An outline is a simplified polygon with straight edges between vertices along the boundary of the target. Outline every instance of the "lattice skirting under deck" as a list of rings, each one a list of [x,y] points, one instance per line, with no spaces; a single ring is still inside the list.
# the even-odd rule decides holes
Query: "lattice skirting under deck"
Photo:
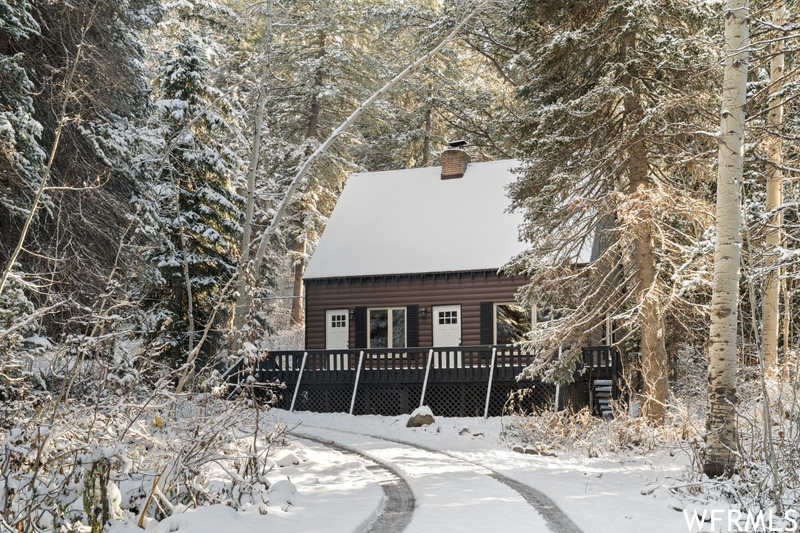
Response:
[[[361,384],[358,389],[353,407],[353,414],[360,415],[367,414],[393,416],[410,413],[419,405],[422,388],[422,384]],[[452,417],[483,416],[486,398],[486,385],[471,383],[443,384],[430,383],[426,390],[425,404],[429,406],[436,415]],[[498,416],[503,414],[510,394],[517,393],[514,405],[528,411],[553,407],[556,387],[540,383],[522,382],[500,382],[493,385],[489,403],[488,416]],[[352,386],[333,384],[319,385],[315,384],[301,385],[295,403],[295,410],[318,412],[349,412],[353,391]],[[279,406],[289,410],[294,389],[290,384]]]

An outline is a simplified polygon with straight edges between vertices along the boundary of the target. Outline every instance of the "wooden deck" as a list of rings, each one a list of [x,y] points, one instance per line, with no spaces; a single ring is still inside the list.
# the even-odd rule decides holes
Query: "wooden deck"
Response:
[[[528,389],[528,400],[533,408],[556,404],[590,404],[591,380],[601,378],[616,380],[617,359],[615,350],[607,346],[588,347],[583,350],[584,364],[589,371],[576,372],[576,382],[568,387],[560,387],[558,400],[555,386],[538,381],[516,380],[523,370],[535,357],[514,346],[485,346],[386,349],[278,351],[269,353],[258,361],[247,363],[242,359],[223,376],[233,389],[244,384],[251,375],[257,384],[285,383],[276,404],[280,408],[321,412],[351,412],[355,414],[399,415],[410,412],[422,403],[430,406],[434,413],[444,416],[496,416],[501,414],[509,394],[520,389]]]

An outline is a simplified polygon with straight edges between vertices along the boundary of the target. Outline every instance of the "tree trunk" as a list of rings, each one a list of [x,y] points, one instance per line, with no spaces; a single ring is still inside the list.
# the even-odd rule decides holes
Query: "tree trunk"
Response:
[[[247,191],[245,217],[243,228],[241,251],[239,262],[237,285],[237,296],[233,312],[232,327],[235,333],[230,336],[229,351],[234,354],[238,351],[241,339],[239,334],[244,326],[252,308],[252,299],[250,279],[251,274],[257,277],[257,273],[250,272],[251,248],[253,243],[252,230],[255,208],[256,178],[260,160],[260,154],[264,120],[266,115],[266,106],[269,88],[271,56],[272,18],[272,0],[267,0],[267,17],[265,31],[265,57],[262,65],[261,80],[254,119],[253,138],[247,176]]]
[[[303,276],[306,264],[307,237],[301,229],[298,242],[294,250],[293,281],[293,288],[290,319],[291,326],[301,325],[303,321]],[[311,93],[309,109],[309,118],[305,136],[305,140],[318,139],[319,135],[319,126],[321,110],[317,91],[322,90],[324,81],[324,71],[322,67],[325,53],[326,34],[320,30],[317,35],[318,39],[317,67],[314,76],[314,86]],[[298,210],[304,210],[315,209],[314,196],[310,195],[298,203]],[[311,149],[305,156],[311,156]]]
[[[318,49],[317,58],[317,67],[314,74],[314,87],[311,93],[311,97],[309,113],[309,120],[306,133],[306,139],[318,139],[319,131],[320,106],[317,91],[322,90],[324,79],[323,60],[326,53],[325,45],[326,39],[326,34],[321,29],[317,35],[318,40],[317,45]]]
[[[664,332],[661,317],[659,296],[655,286],[657,273],[655,252],[652,240],[652,227],[650,219],[640,220],[635,229],[634,252],[638,281],[637,299],[640,306],[641,358],[643,384],[642,391],[643,398],[642,413],[652,423],[663,425],[667,395],[667,360],[664,339]],[[628,174],[632,195],[638,202],[647,201],[648,190],[654,185],[648,174],[647,150],[641,135],[635,135],[629,149]],[[644,115],[638,98],[634,94],[630,94],[623,100],[629,127],[636,128]]]
[[[304,237],[298,244],[295,250],[294,275],[293,295],[291,309],[291,325],[302,325],[304,316],[303,311],[303,284],[302,280],[306,263],[305,255],[306,253],[306,240]]]
[[[432,126],[432,112],[430,108],[427,108],[425,114],[425,130],[423,144],[423,150],[422,159],[420,163],[420,167],[427,167],[430,161],[431,147],[430,137]]]
[[[790,329],[792,318],[791,313],[792,309],[788,295],[790,291],[788,286],[790,282],[787,275],[782,281],[781,285],[784,303],[783,324],[783,351],[785,358],[790,352],[791,347],[790,344]]]
[[[706,428],[706,453],[704,472],[711,477],[729,476],[734,472],[738,439],[736,412],[737,326],[741,240],[740,229],[741,222],[739,188],[743,170],[743,146],[747,73],[749,54],[749,0],[728,0],[725,15],[725,55],[719,146],[719,167],[717,184],[715,261],[712,283],[711,323],[710,328],[708,378],[709,383]]]
[[[771,163],[767,170],[766,211],[771,212],[777,209],[782,203],[782,154],[783,98],[779,93],[783,89],[784,57],[782,40],[777,40],[773,45],[773,55],[770,65],[770,84],[769,91],[773,98],[769,100],[769,112],[768,117],[772,132],[767,141],[766,148],[767,155]],[[768,223],[766,238],[766,257],[767,271],[762,308],[764,354],[767,373],[774,374],[778,368],[778,347],[780,288],[780,270],[774,266],[776,259],[777,249],[781,243],[782,213],[773,213]],[[773,24],[780,26],[783,22],[785,8],[780,4],[773,15]]]

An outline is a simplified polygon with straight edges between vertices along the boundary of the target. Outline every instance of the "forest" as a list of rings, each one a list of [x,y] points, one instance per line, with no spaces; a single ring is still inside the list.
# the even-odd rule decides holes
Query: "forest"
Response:
[[[529,333],[525,345],[548,355],[525,371],[553,383],[568,382],[592,323],[612,323],[638,417],[622,406],[618,427],[690,450],[693,460],[685,481],[759,508],[784,509],[800,498],[800,316],[792,311],[800,293],[798,156],[800,148],[798,41],[800,14],[796,2],[765,0],[145,0],[0,0],[0,519],[13,531],[53,529],[100,531],[123,510],[110,504],[109,481],[123,475],[141,482],[136,496],[125,496],[139,525],[175,511],[170,506],[223,502],[237,509],[260,498],[271,448],[286,439],[284,430],[265,421],[268,406],[245,394],[229,402],[220,376],[234,361],[288,346],[302,348],[302,275],[350,173],[435,166],[450,139],[467,140],[472,160],[519,159],[518,180],[508,191],[510,207],[525,214],[520,236],[530,246],[504,269],[531,277],[519,300],[548,304],[558,318]],[[235,449],[247,454],[224,492],[198,481],[207,465]],[[560,445],[544,425],[602,424],[575,413],[546,413],[521,423],[521,432]],[[604,228],[604,251],[594,264],[576,270],[571,259],[599,226]]]

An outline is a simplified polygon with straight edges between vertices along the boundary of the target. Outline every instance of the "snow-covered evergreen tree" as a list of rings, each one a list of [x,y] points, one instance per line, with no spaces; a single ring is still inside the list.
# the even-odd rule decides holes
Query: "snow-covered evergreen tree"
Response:
[[[35,89],[25,69],[24,54],[15,50],[15,45],[38,33],[39,25],[29,12],[30,6],[26,0],[16,0],[0,4],[0,261],[6,262],[15,244],[14,239],[19,233],[19,228],[29,213],[35,192],[39,188],[45,155],[40,144],[42,127],[34,117],[33,93]]]
[[[614,318],[618,331],[635,339],[646,413],[654,420],[661,420],[667,390],[666,323],[674,336],[702,335],[696,313],[708,282],[703,250],[697,247],[710,223],[711,153],[717,148],[713,136],[701,132],[714,131],[713,112],[716,95],[717,52],[709,22],[715,18],[712,6],[704,2],[677,0],[656,4],[634,0],[613,0],[601,2],[522,2],[517,12],[519,53],[511,60],[519,78],[529,80],[519,89],[527,110],[521,125],[525,163],[522,175],[511,191],[515,207],[524,211],[527,220],[522,234],[532,245],[531,252],[518,260],[513,270],[533,275],[526,297],[558,307],[563,315],[534,336],[550,355],[561,345],[573,347],[551,367],[546,360],[537,369],[553,380],[569,379],[580,346],[604,334],[589,325],[606,324],[605,314]],[[600,261],[576,272],[571,268],[581,251],[591,247],[597,227],[607,227],[604,253]]]
[[[113,133],[131,129],[147,115],[147,82],[142,61],[143,53],[141,31],[153,22],[155,0],[79,2],[31,2],[15,0],[0,4],[0,114],[0,248],[0,259],[8,259],[9,250],[18,250],[17,261],[2,261],[3,268],[18,261],[19,271],[43,278],[36,303],[44,308],[50,303],[67,300],[76,304],[71,310],[63,310],[62,320],[44,322],[55,333],[69,328],[69,316],[83,304],[95,305],[107,287],[112,272],[118,275],[121,265],[134,267],[138,261],[120,242],[127,229],[131,196],[140,179],[131,169],[131,152],[109,149],[123,147],[127,144]],[[38,206],[32,201],[41,192]]]
[[[156,186],[161,229],[165,238],[151,257],[163,277],[157,290],[163,298],[155,305],[155,319],[165,353],[175,362],[180,362],[196,345],[204,329],[224,324],[229,312],[225,303],[231,295],[223,291],[236,270],[237,247],[240,236],[241,198],[233,192],[233,185],[241,176],[241,162],[235,153],[226,146],[225,135],[232,135],[226,115],[231,110],[222,93],[212,85],[207,42],[192,32],[182,31],[169,58],[165,59],[158,81],[158,99],[156,104],[163,117],[166,164],[159,171]],[[220,338],[213,331],[210,340]]]

